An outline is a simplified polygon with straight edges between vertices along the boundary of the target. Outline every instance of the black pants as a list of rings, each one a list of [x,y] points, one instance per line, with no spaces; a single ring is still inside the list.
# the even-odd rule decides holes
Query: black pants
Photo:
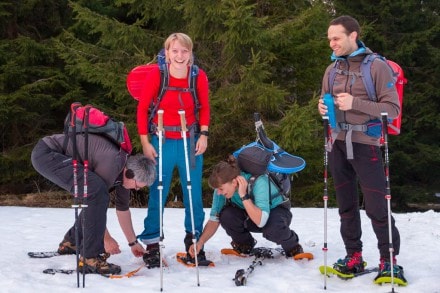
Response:
[[[336,140],[329,155],[329,163],[330,169],[334,182],[341,224],[340,231],[348,254],[362,250],[362,244],[361,237],[362,233],[359,207],[358,180],[364,197],[366,215],[370,218],[374,232],[376,236],[381,257],[389,258],[388,212],[386,196],[386,182],[382,156],[380,148],[376,146],[353,143],[354,160],[347,160],[345,142]],[[392,216],[392,238],[394,249],[394,254],[398,256],[400,247],[400,238],[399,233],[395,225],[394,219]]]
[[[86,202],[88,207],[81,210],[77,223],[79,235],[80,251],[81,255],[87,258],[94,257],[104,252],[104,235],[106,227],[106,215],[109,202],[109,196],[106,184],[100,177],[93,172],[89,170],[88,175],[88,196]],[[73,194],[74,190],[73,175],[72,158],[49,148],[41,139],[33,150],[31,157],[32,163],[35,169],[43,176],[55,184],[67,191]],[[83,168],[82,164],[78,164],[78,187],[79,195],[83,194],[84,177],[82,172]],[[65,239],[75,245],[75,225],[73,225],[65,235]],[[82,243],[84,240],[84,248],[85,252],[82,251]],[[70,216],[74,219],[74,213],[65,216]],[[82,222],[83,218],[85,223],[84,228]]]
[[[249,218],[245,210],[233,205],[228,205],[223,208],[220,214],[220,224],[225,230],[227,234],[231,237],[233,241],[239,244],[252,244],[254,240],[250,232],[263,233],[263,237],[268,240],[274,242],[282,247],[286,251],[290,251],[298,244],[299,240],[298,236],[294,231],[289,228],[292,219],[292,215],[289,209],[279,206],[271,210],[267,223],[264,227],[260,228]]]

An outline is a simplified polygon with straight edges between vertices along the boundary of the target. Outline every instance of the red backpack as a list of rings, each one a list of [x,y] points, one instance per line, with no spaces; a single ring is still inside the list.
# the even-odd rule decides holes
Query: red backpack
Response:
[[[380,60],[387,63],[389,67],[393,74],[395,81],[395,86],[398,93],[400,105],[400,112],[398,116],[391,121],[388,125],[388,133],[394,135],[400,134],[403,100],[403,93],[404,85],[408,82],[404,75],[402,68],[396,63],[394,61],[388,60],[384,57],[376,53],[374,53],[366,56],[363,61],[360,68],[363,82],[370,100],[373,101],[377,101],[377,98],[375,89],[374,82],[371,75],[371,68],[372,62],[376,59]],[[337,60],[334,67],[330,71],[329,76],[329,80],[330,92],[332,92],[332,89],[337,72]],[[380,120],[376,123],[380,124]]]
[[[148,128],[151,134],[155,132],[155,127],[152,123],[152,121],[158,111],[160,102],[167,90],[174,90],[186,92],[190,92],[193,98],[195,107],[195,113],[197,118],[197,113],[200,107],[197,94],[197,79],[199,72],[199,68],[196,64],[191,65],[188,81],[189,88],[185,88],[169,87],[169,72],[167,64],[165,60],[165,52],[163,48],[157,56],[158,63],[140,65],[134,68],[128,73],[126,83],[128,91],[133,98],[138,101],[141,95],[143,87],[148,81],[146,78],[148,73],[154,68],[159,67],[161,77],[160,80],[160,86],[159,93],[156,100],[151,103],[149,110],[149,115]]]
[[[106,138],[118,146],[130,155],[132,151],[132,146],[126,126],[123,122],[117,121],[112,118],[97,108],[90,105],[83,106],[77,102],[73,102],[70,110],[65,120],[64,131],[67,140],[69,136],[68,133],[73,132],[73,128],[77,134],[85,132],[85,127],[88,127],[88,132],[94,134],[99,134]],[[76,120],[72,122],[72,114],[75,113]],[[86,126],[87,119],[85,120],[86,115],[88,115],[88,126]],[[68,143],[66,139],[65,144]]]

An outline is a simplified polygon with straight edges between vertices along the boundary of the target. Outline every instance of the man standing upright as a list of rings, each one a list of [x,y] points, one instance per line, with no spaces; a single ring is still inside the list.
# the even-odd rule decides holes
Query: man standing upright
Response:
[[[373,135],[368,130],[367,123],[372,120],[380,118],[382,112],[387,112],[389,118],[396,118],[400,111],[400,105],[392,73],[387,64],[378,58],[373,61],[371,67],[371,74],[374,82],[377,95],[377,101],[370,100],[363,82],[360,68],[365,56],[374,53],[359,40],[360,28],[358,21],[350,16],[340,16],[329,23],[328,34],[329,45],[333,52],[331,58],[334,62],[328,66],[323,77],[321,97],[318,104],[318,110],[321,115],[327,114],[328,109],[322,98],[326,94],[330,94],[333,98],[336,117],[336,127],[332,129],[332,140],[329,151],[329,164],[334,183],[341,224],[340,231],[344,242],[347,255],[334,264],[335,269],[346,274],[356,273],[364,271],[366,264],[362,258],[361,223],[360,217],[358,187],[359,182],[364,198],[366,214],[370,218],[377,241],[380,257],[379,272],[377,278],[391,276],[391,263],[395,280],[399,279],[406,284],[402,267],[397,265],[395,257],[399,254],[400,244],[400,236],[395,224],[394,218],[391,218],[391,227],[388,227],[388,216],[386,194],[386,181],[380,144],[380,135]],[[390,241],[388,232],[391,228],[394,260],[390,260],[389,245]],[[331,72],[336,72],[334,78],[330,78]]]

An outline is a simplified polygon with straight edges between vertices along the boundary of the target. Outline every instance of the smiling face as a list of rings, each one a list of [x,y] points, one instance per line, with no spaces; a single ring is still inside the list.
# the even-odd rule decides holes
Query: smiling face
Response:
[[[217,193],[217,194],[222,195],[229,199],[233,196],[237,188],[237,181],[238,180],[234,179],[232,181],[222,184],[217,188],[216,187]]]
[[[171,66],[178,70],[186,69],[188,64],[190,64],[191,60],[191,55],[192,53],[190,49],[185,46],[177,39],[172,41],[169,47],[166,51],[166,57]]]
[[[333,25],[329,26],[328,30],[328,34],[329,46],[337,57],[349,55],[353,52],[358,48],[356,40],[357,40],[357,33],[358,32],[354,31],[348,34],[343,26],[338,24],[339,25]]]

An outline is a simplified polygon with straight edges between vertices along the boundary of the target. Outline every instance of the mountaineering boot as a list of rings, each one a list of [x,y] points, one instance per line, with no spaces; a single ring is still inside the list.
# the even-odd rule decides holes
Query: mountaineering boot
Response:
[[[292,250],[284,252],[286,253],[286,257],[288,258],[296,256],[296,255],[304,253],[302,246],[299,244],[297,244]]]
[[[374,278],[375,282],[381,283],[379,279],[383,278],[384,282],[389,282],[388,278],[391,278],[391,264],[389,260],[389,259],[384,258],[380,258],[379,269],[378,275],[377,275],[375,279]],[[402,266],[397,265],[396,259],[394,257],[393,264],[393,276],[397,279],[396,282],[397,283],[401,285],[405,285],[408,283],[407,282],[404,276],[404,271]]]
[[[251,244],[240,244],[234,241],[230,242],[232,247],[237,253],[245,255],[249,255],[252,251],[252,250],[255,246],[257,242],[255,239],[253,239]]]
[[[68,241],[67,240],[63,240],[59,245],[59,247],[57,251],[60,255],[72,255],[76,254],[76,246]]]
[[[103,253],[96,257],[90,258],[85,258],[81,257],[78,268],[79,272],[83,272],[84,267],[84,274],[102,274],[109,275],[107,274],[118,275],[121,271],[121,267],[117,265],[109,263],[106,261],[109,257],[111,255],[107,253]]]
[[[147,268],[151,269],[152,268],[160,267],[160,256],[159,245],[158,243],[154,243],[152,244],[148,244],[146,248],[147,252],[143,255],[143,259],[145,263]]]
[[[349,255],[348,255],[343,259],[338,259],[338,260],[333,266],[334,269],[344,274],[354,274],[359,273],[364,271],[366,265],[363,260],[362,256],[362,252],[354,252],[353,254]]]

